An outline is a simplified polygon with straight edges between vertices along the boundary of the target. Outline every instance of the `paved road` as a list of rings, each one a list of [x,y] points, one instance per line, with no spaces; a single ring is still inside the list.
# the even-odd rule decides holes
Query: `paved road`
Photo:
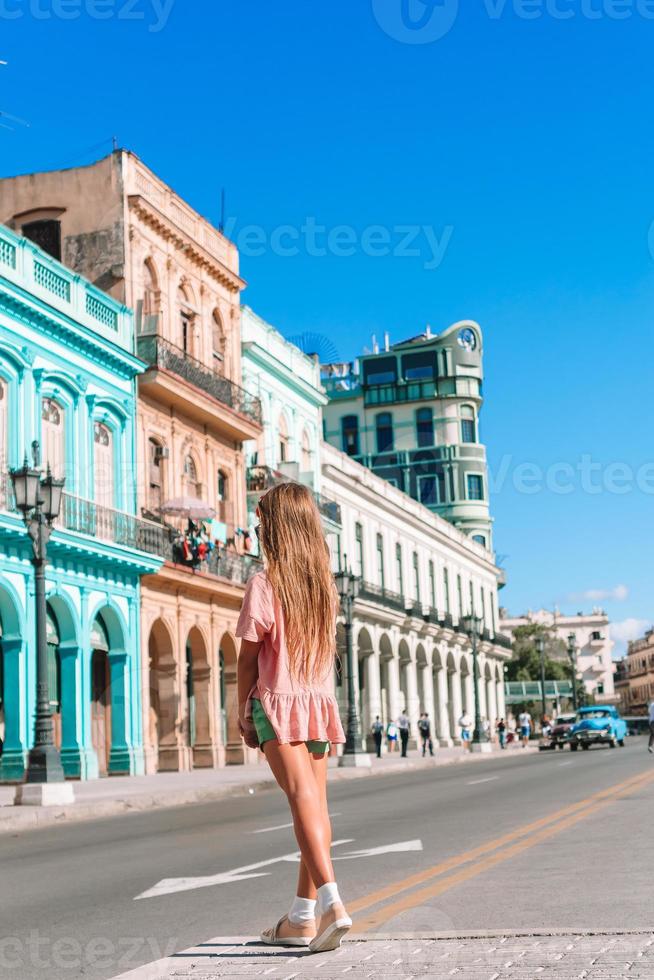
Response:
[[[651,928],[651,848],[648,815],[654,805],[654,765],[642,739],[631,738],[624,749],[492,758],[482,765],[365,779],[335,785],[330,792],[339,879],[360,929],[371,933],[554,928]],[[213,937],[253,935],[283,912],[292,893],[297,865],[284,799],[274,791],[237,799],[32,832],[0,839],[0,976],[20,980],[69,977],[108,978]],[[178,879],[170,893],[136,899],[165,879]],[[212,878],[214,882],[181,882],[194,887],[180,891],[180,879]],[[393,844],[399,849],[374,853]]]

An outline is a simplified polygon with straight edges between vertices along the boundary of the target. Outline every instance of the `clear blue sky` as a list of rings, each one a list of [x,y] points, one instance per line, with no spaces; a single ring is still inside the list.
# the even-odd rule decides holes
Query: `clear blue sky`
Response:
[[[519,464],[576,464],[586,455],[604,468],[591,479],[601,481],[611,463],[625,463],[635,472],[654,457],[652,430],[654,263],[647,238],[654,215],[654,24],[635,0],[534,0],[465,0],[458,12],[454,0],[329,0],[192,0],[1,0],[0,28],[0,108],[31,123],[0,130],[2,174],[85,163],[107,151],[114,134],[210,219],[217,220],[222,185],[237,236],[249,225],[259,226],[267,244],[241,262],[249,287],[243,299],[290,337],[309,330],[326,335],[344,359],[357,355],[375,332],[399,339],[430,324],[436,331],[465,316],[479,320],[485,333],[486,400],[482,431],[495,475],[508,460],[508,475],[492,496],[497,552],[504,555],[510,583],[501,598],[514,613],[557,602],[570,612],[593,605],[586,592],[608,593],[605,603],[622,637],[654,619],[652,580],[654,476],[649,472],[650,491],[588,493],[577,478],[570,494],[522,492],[513,479]],[[271,234],[284,225],[300,229],[309,219],[330,229],[343,224],[354,229],[353,255],[317,254],[301,237],[290,256],[271,245]],[[366,254],[365,229],[382,225],[392,253],[403,225],[427,227],[446,248],[439,264],[423,231],[415,240],[415,256]]]

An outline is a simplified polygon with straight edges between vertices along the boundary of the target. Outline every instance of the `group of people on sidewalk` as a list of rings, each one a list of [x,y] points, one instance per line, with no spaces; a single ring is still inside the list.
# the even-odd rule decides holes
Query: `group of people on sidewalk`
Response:
[[[389,754],[398,750],[398,736],[401,749],[401,757],[407,757],[410,734],[410,719],[404,711],[398,716],[397,721],[391,721],[385,724],[378,714],[371,727],[377,758],[381,758],[383,741],[385,735]],[[431,733],[431,723],[427,713],[423,711],[417,723],[422,750],[422,756],[425,757],[428,749],[430,755],[434,757],[434,745]]]

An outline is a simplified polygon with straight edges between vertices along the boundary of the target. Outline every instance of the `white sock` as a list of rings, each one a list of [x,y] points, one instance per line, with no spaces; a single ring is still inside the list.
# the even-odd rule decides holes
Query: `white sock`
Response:
[[[313,920],[315,916],[316,900],[295,896],[291,909],[288,915],[289,922],[294,925],[302,925]]]
[[[317,893],[318,908],[321,914],[322,914],[335,904],[342,904],[337,884],[333,882],[329,882],[318,888]]]

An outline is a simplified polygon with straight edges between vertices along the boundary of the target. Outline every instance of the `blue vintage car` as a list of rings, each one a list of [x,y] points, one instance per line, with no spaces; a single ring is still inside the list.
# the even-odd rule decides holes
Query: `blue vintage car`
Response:
[[[577,718],[568,735],[568,740],[572,751],[576,751],[580,745],[582,749],[588,750],[591,744],[608,744],[612,749],[617,745],[624,746],[624,740],[627,734],[627,725],[615,706],[590,706],[579,709]]]

